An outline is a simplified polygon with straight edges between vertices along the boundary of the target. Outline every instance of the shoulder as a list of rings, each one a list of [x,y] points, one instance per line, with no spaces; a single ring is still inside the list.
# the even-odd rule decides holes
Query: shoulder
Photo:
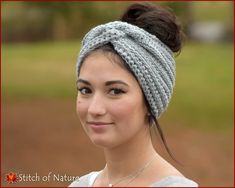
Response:
[[[152,184],[152,187],[198,187],[198,184],[195,182],[194,181],[182,176],[169,176],[165,178],[163,178],[163,179]]]
[[[93,182],[98,174],[100,172],[96,171],[93,171],[95,172],[91,172],[85,175],[84,175],[71,183],[69,186],[70,187],[75,187],[92,186]]]

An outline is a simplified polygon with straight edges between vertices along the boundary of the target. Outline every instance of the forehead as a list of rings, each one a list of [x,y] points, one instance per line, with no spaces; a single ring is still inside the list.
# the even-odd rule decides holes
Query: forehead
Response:
[[[106,81],[112,79],[114,79],[123,80],[132,84],[138,85],[138,83],[134,77],[125,67],[122,62],[120,58],[119,58],[115,55],[111,55],[103,53],[103,52],[98,51],[92,53],[87,57],[86,58],[82,64],[80,70],[79,78],[90,79],[94,79],[97,81]]]

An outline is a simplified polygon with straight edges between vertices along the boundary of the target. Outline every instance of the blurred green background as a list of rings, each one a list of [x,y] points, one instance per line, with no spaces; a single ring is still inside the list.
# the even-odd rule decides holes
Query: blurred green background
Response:
[[[90,156],[90,160],[97,153],[99,160],[89,167],[85,165],[80,170],[66,163],[61,167],[59,162],[46,166],[41,171],[37,168],[37,160],[32,164],[24,160],[25,156],[34,145],[26,144],[26,147],[20,146],[17,151],[14,146],[17,142],[28,143],[32,142],[32,138],[27,136],[32,133],[24,133],[25,129],[41,129],[35,127],[35,121],[40,121],[40,118],[52,119],[44,122],[44,126],[56,127],[61,126],[63,131],[67,130],[66,141],[70,138],[73,146],[81,147],[75,138],[86,139],[84,135],[70,135],[78,130],[79,121],[75,117],[75,113],[70,117],[71,110],[75,112],[76,89],[75,84],[75,66],[80,47],[80,43],[83,36],[89,29],[95,25],[118,19],[124,9],[128,6],[131,2],[47,2],[43,3],[33,2],[1,2],[2,34],[1,63],[2,85],[2,111],[3,115],[2,128],[2,177],[10,171],[38,171],[44,173],[56,167],[65,173],[71,173],[79,175],[95,168],[101,168],[104,162],[99,150],[80,149],[84,154],[81,160]],[[198,149],[192,156],[215,147],[216,149],[204,155],[205,161],[198,160],[191,158],[194,162],[191,167],[183,171],[204,186],[233,186],[233,180],[233,99],[233,74],[234,70],[233,59],[233,2],[162,2],[158,4],[169,7],[177,14],[187,36],[184,48],[176,58],[177,66],[177,74],[176,85],[171,103],[167,111],[160,120],[167,134],[172,135],[172,142],[177,142],[178,131],[185,137],[189,132],[193,135],[181,141],[188,144],[183,150],[185,158],[191,156],[184,150],[190,150],[193,145]],[[61,156],[60,160],[80,164],[77,160],[81,153],[72,154],[72,150],[66,150],[70,158],[63,157],[63,152],[68,144],[53,150],[53,154],[57,153]],[[75,118],[73,122],[65,127],[61,125],[61,121],[69,121],[69,118]],[[51,182],[44,185],[68,185],[68,182]],[[35,113],[40,113],[49,111],[37,119],[30,118]],[[21,159],[22,165],[17,165],[13,162],[17,157]],[[40,145],[42,137],[38,138],[35,133],[34,141]],[[206,35],[205,28],[214,28],[211,33]],[[46,146],[53,148],[59,143],[50,143]],[[32,182],[22,182],[17,185],[31,185]],[[26,127],[22,131],[19,127],[19,121]],[[53,139],[53,135],[42,139],[49,140]],[[41,182],[33,182],[33,185],[42,185]],[[55,121],[59,115],[62,120],[59,122]],[[222,155],[217,160],[213,155]],[[174,150],[181,146],[180,141]],[[207,163],[199,166],[198,162]],[[32,150],[31,156],[36,155]],[[45,156],[44,161],[50,160]],[[23,137],[27,138],[22,142]],[[37,146],[40,151],[41,146]]]

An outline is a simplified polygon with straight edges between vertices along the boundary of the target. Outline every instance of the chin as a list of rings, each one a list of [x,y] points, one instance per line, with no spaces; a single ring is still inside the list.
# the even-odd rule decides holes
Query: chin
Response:
[[[104,137],[98,136],[94,137],[90,137],[91,140],[93,144],[99,147],[104,148],[111,148],[115,147],[116,144],[115,144],[114,140],[110,138],[110,139]]]

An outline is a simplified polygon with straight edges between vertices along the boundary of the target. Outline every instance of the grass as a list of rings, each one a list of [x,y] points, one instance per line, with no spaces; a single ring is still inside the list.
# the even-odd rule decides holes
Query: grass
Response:
[[[233,123],[233,44],[210,44],[188,43],[176,59],[177,63],[177,74],[176,85],[173,97],[168,109],[161,119],[169,121],[173,120],[183,124],[191,124],[187,126],[199,127],[220,128],[232,127]],[[80,41],[74,41],[70,42],[54,42],[27,44],[2,45],[2,91],[3,101],[50,99],[70,99],[76,97],[75,76],[75,68],[76,60],[80,45]]]

